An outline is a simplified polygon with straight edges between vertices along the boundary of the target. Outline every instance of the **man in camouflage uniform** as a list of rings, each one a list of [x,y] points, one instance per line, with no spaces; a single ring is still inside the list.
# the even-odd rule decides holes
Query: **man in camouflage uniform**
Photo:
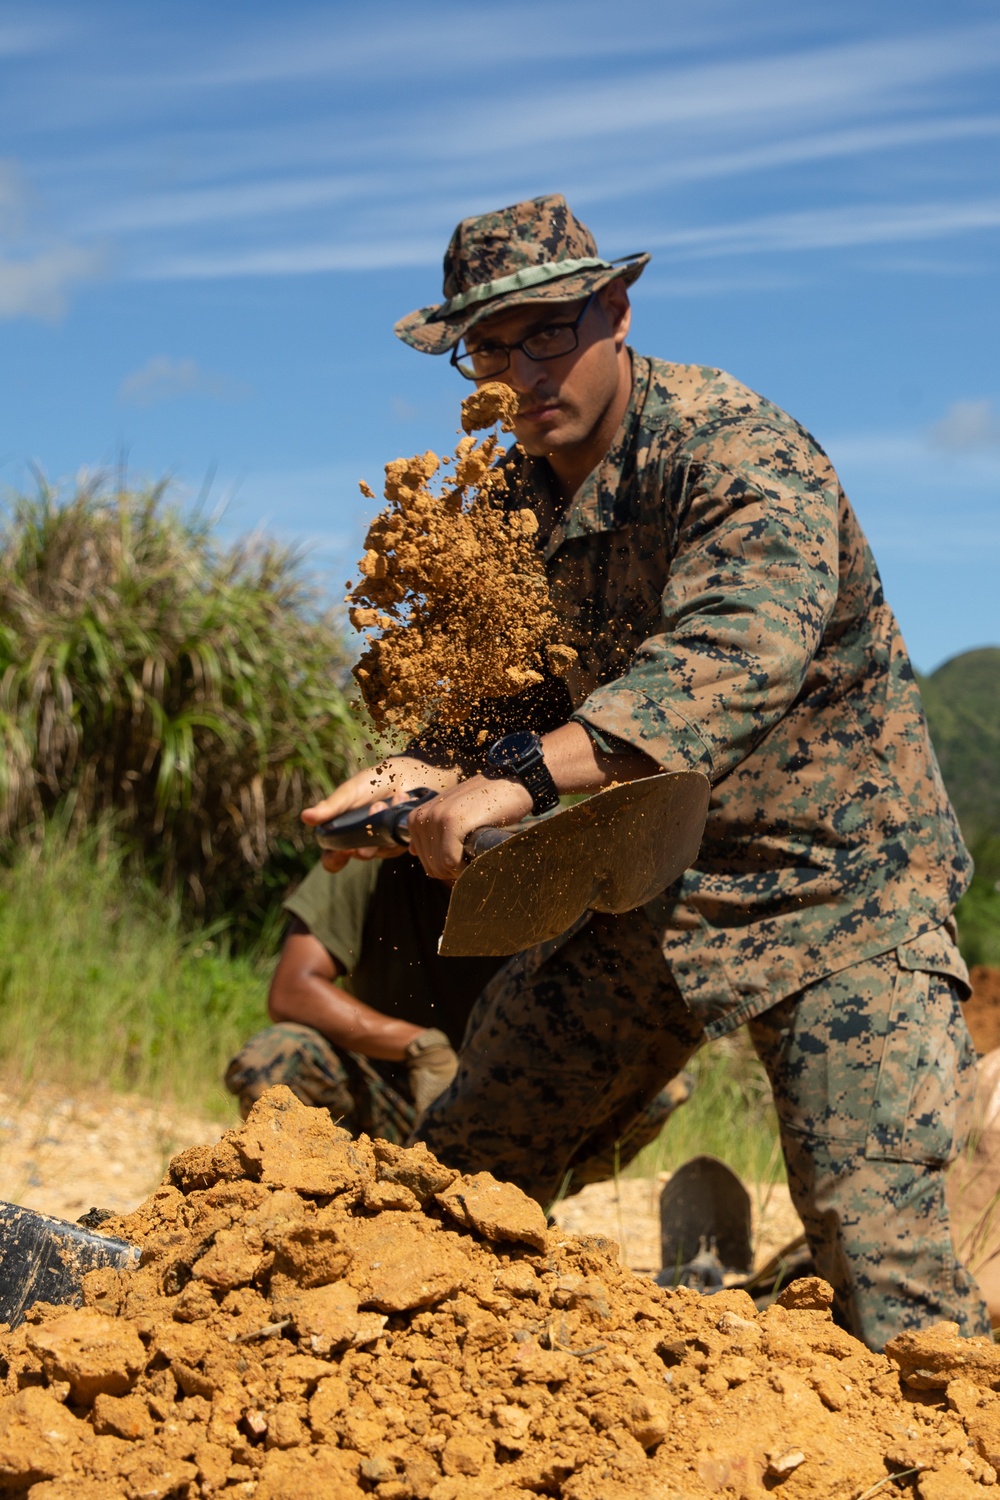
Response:
[[[416,861],[353,861],[335,875],[316,865],[282,903],[289,919],[267,1000],[272,1024],[248,1039],[226,1069],[225,1085],[238,1099],[243,1117],[267,1088],[284,1083],[305,1103],[324,1108],[354,1136],[364,1132],[396,1143],[407,1139],[418,1115],[452,1080],[458,1064],[453,1047],[460,1043],[474,999],[500,963],[495,959],[442,958],[436,951],[447,912],[449,888],[429,878]]]
[[[445,255],[445,302],[405,317],[395,331],[422,352],[446,352],[470,379],[501,378],[520,398],[507,465],[509,504],[534,508],[552,592],[579,656],[566,678],[509,705],[508,726],[541,730],[545,762],[559,792],[585,791],[662,770],[700,769],[713,783],[706,834],[695,866],[646,908],[619,916],[593,915],[563,940],[514,958],[488,985],[472,1014],[457,1078],[426,1115],[418,1134],[449,1163],[513,1178],[545,1203],[557,1192],[581,1140],[645,1101],[701,1044],[746,1022],[773,1088],[792,1193],[820,1272],[833,1284],[842,1321],[875,1348],[901,1329],[953,1318],[967,1334],[989,1331],[985,1306],[951,1246],[943,1170],[963,1144],[975,1055],[960,1010],[969,990],[950,915],[971,867],[930,746],[913,672],[866,541],[825,453],[791,417],[720,371],[647,359],[629,350],[627,292],[649,257],[609,263],[561,198],[553,195],[461,223]],[[462,775],[421,746],[349,781],[308,818],[317,821],[416,781],[442,790],[411,817],[411,848],[431,875],[455,876],[469,830],[523,817],[532,798],[517,778],[484,777],[465,746]]]
[[[284,1083],[305,1103],[324,1109],[355,1136],[363,1132],[395,1143],[407,1139],[419,1117],[452,1080],[457,1068],[456,1052],[478,994],[504,961],[495,957],[444,957],[437,951],[448,908],[450,887],[428,877],[416,860],[355,859],[333,874],[316,865],[282,903],[290,918],[267,998],[271,1025],[253,1035],[229,1063],[224,1084],[238,1099],[243,1117],[266,1089]],[[658,1135],[670,1113],[689,1096],[693,1080],[681,1073],[635,1109],[628,1101],[612,1126],[581,1146],[573,1186],[605,1179]]]

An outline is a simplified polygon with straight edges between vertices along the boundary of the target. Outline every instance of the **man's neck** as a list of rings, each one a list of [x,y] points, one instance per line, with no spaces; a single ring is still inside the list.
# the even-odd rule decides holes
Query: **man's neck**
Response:
[[[615,395],[585,440],[571,449],[546,455],[553,477],[553,488],[565,506],[569,505],[588,476],[606,456],[628,408],[632,389],[632,363],[628,348],[623,346],[619,354],[619,380]]]

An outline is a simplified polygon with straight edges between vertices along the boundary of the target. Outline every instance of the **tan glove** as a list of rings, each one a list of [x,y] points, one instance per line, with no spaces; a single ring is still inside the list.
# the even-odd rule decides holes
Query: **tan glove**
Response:
[[[458,1058],[443,1031],[431,1028],[423,1031],[408,1044],[404,1053],[409,1075],[410,1086],[418,1118],[448,1087],[458,1071]]]

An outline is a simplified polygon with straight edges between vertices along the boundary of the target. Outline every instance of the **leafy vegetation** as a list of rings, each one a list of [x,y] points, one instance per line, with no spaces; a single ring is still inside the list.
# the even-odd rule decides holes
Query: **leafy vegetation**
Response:
[[[266,993],[273,954],[265,949],[233,955],[222,938],[203,931],[193,933],[180,919],[177,906],[125,870],[104,830],[93,831],[68,845],[54,822],[41,842],[21,850],[10,867],[0,872],[0,1067],[22,1087],[37,1079],[74,1086],[125,1089],[184,1102],[185,1107],[229,1118],[236,1107],[220,1083],[227,1062],[247,1037],[266,1023]]]
[[[11,851],[38,837],[45,821],[62,809],[71,838],[98,824],[127,839],[130,865],[203,919],[260,924],[306,847],[297,815],[304,804],[329,788],[350,768],[352,732],[343,690],[344,648],[334,621],[321,612],[292,552],[260,536],[225,547],[211,537],[209,525],[166,504],[162,487],[110,493],[87,485],[66,501],[43,486],[36,496],[15,498],[0,530],[0,834]]]
[[[919,681],[934,744],[950,796],[970,846],[991,838],[1000,839],[1000,647],[987,647],[958,655]]]
[[[962,952],[969,964],[1000,965],[1000,647],[988,647],[965,653],[947,662],[920,683],[930,729],[948,791],[977,866],[972,884],[956,911]]]
[[[1000,837],[981,839],[973,848],[976,870],[971,886],[956,908],[962,952],[968,964],[1000,966]]]
[[[688,1068],[696,1083],[691,1099],[673,1114],[657,1139],[636,1156],[623,1175],[644,1176],[675,1169],[691,1157],[706,1152],[720,1157],[749,1184],[784,1180],[785,1175],[779,1140],[777,1120],[767,1076],[752,1047],[746,1030],[741,1030],[706,1045],[691,1059]]]

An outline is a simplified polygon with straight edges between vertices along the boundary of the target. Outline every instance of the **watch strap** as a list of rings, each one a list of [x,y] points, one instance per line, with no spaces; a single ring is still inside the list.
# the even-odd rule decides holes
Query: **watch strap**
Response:
[[[489,777],[514,779],[520,781],[532,797],[532,816],[539,816],[558,805],[559,793],[553,778],[545,763],[541,738],[534,731],[521,731],[502,737],[491,746],[486,754],[485,775]]]
[[[542,758],[526,769],[512,772],[521,782],[532,797],[532,816],[538,816],[558,805],[559,795],[554,781]]]

